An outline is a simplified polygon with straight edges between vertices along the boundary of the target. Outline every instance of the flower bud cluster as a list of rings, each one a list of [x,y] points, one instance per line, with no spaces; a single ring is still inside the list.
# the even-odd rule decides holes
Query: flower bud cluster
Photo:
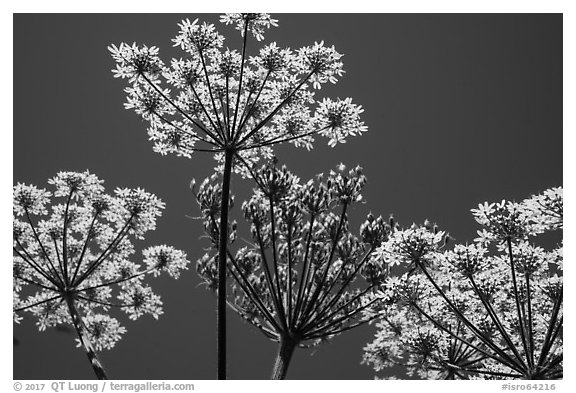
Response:
[[[337,171],[331,171],[327,183],[331,185],[330,190],[332,198],[336,199],[339,203],[344,204],[354,202],[360,202],[362,199],[361,191],[366,183],[366,178],[363,173],[363,169],[359,166],[357,166],[346,173],[346,166],[342,164],[337,166]]]
[[[347,216],[348,207],[362,200],[361,192],[366,180],[359,166],[347,172],[342,164],[326,178],[320,176],[303,183],[285,168],[273,164],[265,165],[253,173],[258,187],[243,205],[244,216],[250,225],[252,237],[250,246],[229,253],[227,263],[229,274],[235,279],[231,282],[233,297],[228,300],[234,310],[269,337],[275,339],[284,334],[290,334],[312,344],[370,320],[370,316],[361,312],[369,309],[376,300],[372,290],[385,279],[388,270],[382,265],[378,266],[370,262],[370,256],[376,246],[367,247],[366,243],[351,232]],[[208,253],[197,264],[198,271],[210,289],[215,291],[217,284],[215,257]],[[370,230],[373,241],[384,236],[385,229],[379,222],[363,226],[365,237]]]
[[[360,229],[360,233],[362,237],[363,242],[369,244],[374,247],[379,246],[382,242],[387,240],[389,235],[393,232],[393,228],[389,223],[385,222],[381,216],[375,218],[372,213],[369,213],[365,221],[361,224]]]

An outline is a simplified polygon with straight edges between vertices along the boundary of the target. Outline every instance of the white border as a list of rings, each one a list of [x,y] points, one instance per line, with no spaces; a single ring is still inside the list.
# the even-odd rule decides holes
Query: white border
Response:
[[[574,218],[572,190],[573,190],[574,142],[576,103],[574,97],[576,64],[574,60],[576,19],[574,15],[576,1],[488,0],[477,2],[468,1],[426,0],[396,1],[375,5],[373,1],[355,0],[351,2],[290,0],[281,2],[259,1],[241,2],[243,9],[239,9],[239,2],[228,0],[213,2],[171,0],[163,2],[146,0],[134,1],[103,1],[93,2],[28,0],[22,1],[3,2],[0,24],[3,54],[2,65],[3,84],[1,109],[4,126],[2,132],[5,139],[1,146],[2,209],[0,215],[2,226],[2,254],[5,258],[2,268],[8,270],[8,250],[11,228],[8,206],[11,202],[9,180],[12,176],[12,137],[13,121],[12,94],[13,13],[128,13],[137,11],[143,13],[166,13],[242,11],[247,8],[272,12],[363,13],[446,13],[564,13],[564,141],[563,147],[565,196],[567,200],[565,238],[572,239]],[[462,382],[420,381],[287,381],[281,384],[274,384],[273,389],[282,392],[299,388],[308,391],[329,388],[332,393],[364,389],[371,391],[417,389],[425,386],[427,390],[447,392],[466,390],[481,392],[501,390],[502,382],[492,381]],[[196,390],[203,391],[223,390],[248,391],[263,391],[272,389],[272,381],[197,381]],[[0,327],[5,349],[1,358],[2,381],[6,391],[12,391],[12,352],[8,350],[7,342],[12,332],[8,330],[10,321],[5,321]],[[571,303],[574,298],[574,285],[570,284],[574,275],[571,258],[574,246],[569,241],[564,243],[568,261],[565,265],[565,276],[569,283],[565,290],[569,305],[565,323],[568,331],[575,327]],[[571,351],[574,346],[569,334],[565,336],[566,351],[565,368],[565,380],[556,382],[556,392],[567,391],[575,379],[570,370],[575,370]],[[0,302],[3,317],[7,320],[11,310],[11,297],[7,294],[12,285],[10,274],[2,274],[3,293]]]

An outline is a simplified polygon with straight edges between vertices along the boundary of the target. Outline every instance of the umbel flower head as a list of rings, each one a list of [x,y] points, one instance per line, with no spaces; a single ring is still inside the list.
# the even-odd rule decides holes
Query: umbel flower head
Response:
[[[165,62],[159,58],[159,48],[133,44],[110,45],[109,49],[116,64],[113,76],[128,80],[126,108],[135,110],[149,125],[148,132],[156,152],[163,154],[172,153],[189,158],[194,151],[214,152],[217,159],[222,160],[225,151],[232,151],[239,162],[235,170],[246,174],[260,158],[272,158],[272,145],[284,142],[311,149],[316,134],[326,137],[330,146],[345,142],[347,138],[364,132],[368,129],[360,119],[363,108],[353,103],[351,98],[342,99],[316,98],[314,93],[327,83],[336,83],[344,73],[341,53],[321,42],[295,50],[280,47],[275,41],[262,46],[255,56],[248,56],[249,33],[259,41],[264,40],[264,31],[279,24],[267,14],[247,13],[222,15],[221,22],[235,26],[242,36],[241,50],[224,49],[224,36],[219,33],[214,25],[186,19],[179,24],[179,32],[172,42],[184,51],[184,57]]]
[[[111,349],[126,331],[110,313],[111,308],[119,308],[133,320],[147,314],[157,318],[162,314],[162,302],[146,282],[146,275],[165,272],[176,279],[188,266],[186,253],[165,245],[151,247],[142,251],[145,267],[134,261],[136,249],[133,239],[143,239],[147,232],[155,229],[156,221],[165,206],[161,200],[142,189],[117,188],[112,195],[105,193],[103,181],[87,172],[60,172],[47,182],[55,189],[51,192],[33,185],[17,184],[13,189],[13,231],[14,321],[19,322],[24,311],[32,314],[40,331],[61,324],[71,324],[76,328],[81,345],[88,351]]]
[[[232,290],[228,305],[272,340],[280,342],[285,366],[275,369],[274,378],[283,378],[291,354],[295,347],[317,344],[345,331],[366,323],[371,319],[362,312],[372,306],[375,300],[373,291],[386,277],[383,264],[373,260],[373,252],[389,235],[392,228],[383,220],[370,215],[361,228],[361,238],[354,235],[349,226],[348,213],[355,203],[361,200],[361,192],[366,180],[360,167],[349,170],[342,164],[326,177],[321,176],[304,183],[285,168],[268,163],[254,173],[258,186],[249,200],[243,203],[242,210],[251,232],[251,242],[234,253],[229,250],[227,264]],[[214,249],[198,261],[197,268],[209,288],[217,288],[215,270],[217,256]],[[203,208],[204,198],[198,198],[208,228],[216,225],[219,212]],[[195,195],[204,195],[212,187],[205,181]],[[206,233],[210,237],[219,232],[211,230]]]
[[[395,232],[378,250],[386,264],[400,264],[413,269],[399,278],[389,278],[378,296],[382,299],[378,332],[374,341],[365,347],[364,363],[372,365],[377,372],[394,365],[404,365],[409,375],[423,378],[454,379],[557,379],[563,376],[562,246],[548,251],[528,241],[529,236],[563,227],[562,220],[562,188],[553,188],[519,203],[481,204],[479,209],[472,210],[476,220],[485,226],[481,236],[474,244],[458,244],[447,250],[435,236],[441,232],[426,226]],[[489,247],[495,241],[497,247]]]

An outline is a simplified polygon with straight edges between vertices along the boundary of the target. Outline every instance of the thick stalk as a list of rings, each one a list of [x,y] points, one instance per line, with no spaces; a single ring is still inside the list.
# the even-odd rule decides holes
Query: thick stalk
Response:
[[[277,355],[275,361],[271,379],[276,380],[285,379],[290,361],[294,351],[298,343],[293,339],[288,337],[283,337],[280,339],[280,343]]]
[[[107,380],[108,378],[104,369],[100,362],[89,338],[80,316],[74,304],[74,301],[71,296],[66,296],[66,300],[73,323],[79,339],[84,349],[92,367],[96,375],[99,380]]]
[[[222,184],[221,207],[219,239],[218,278],[218,293],[217,316],[217,349],[218,365],[217,372],[219,380],[226,380],[226,269],[227,251],[228,229],[228,217],[230,190],[232,163],[235,152],[228,148],[225,152],[225,158]]]

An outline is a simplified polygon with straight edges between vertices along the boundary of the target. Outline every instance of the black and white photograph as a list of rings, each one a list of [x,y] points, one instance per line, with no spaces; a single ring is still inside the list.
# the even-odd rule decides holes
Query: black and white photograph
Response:
[[[563,312],[564,63],[565,21],[563,12],[428,13],[345,12],[207,13],[190,4],[179,13],[129,12],[13,12],[12,73],[13,319],[12,380],[78,381],[331,380],[371,380],[385,387],[389,380],[500,380],[497,390],[515,390],[512,380],[534,380],[549,391],[564,379]],[[194,390],[193,383],[172,389]]]

